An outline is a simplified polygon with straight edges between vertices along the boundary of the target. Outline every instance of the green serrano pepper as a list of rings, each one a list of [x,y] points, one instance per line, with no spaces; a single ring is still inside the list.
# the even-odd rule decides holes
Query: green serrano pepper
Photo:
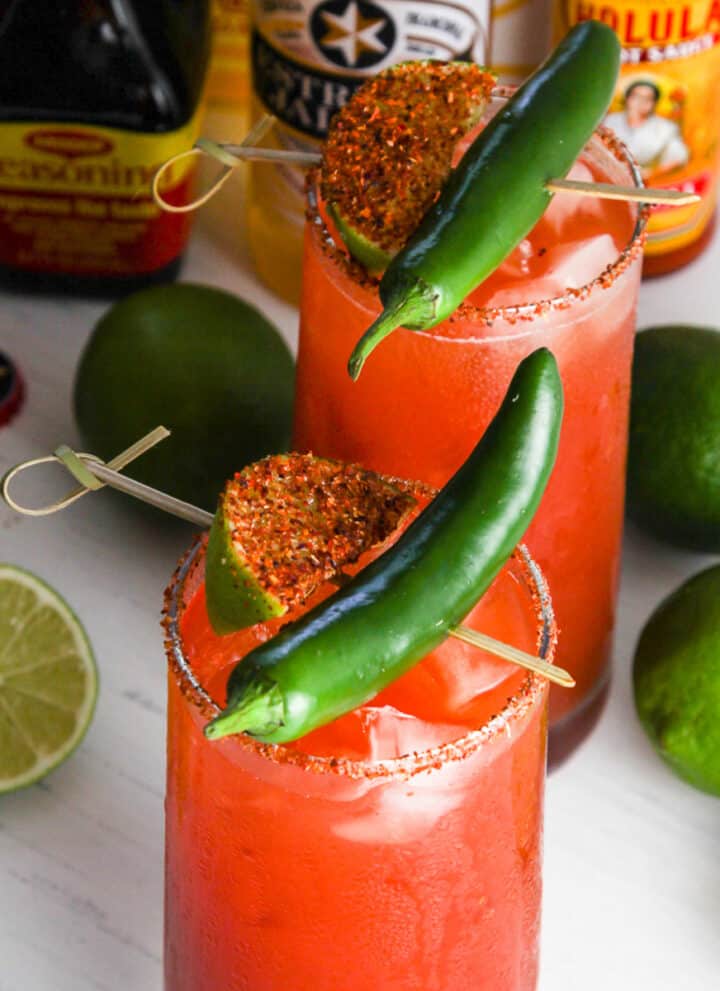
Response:
[[[620,46],[614,31],[599,21],[584,21],[574,27],[541,67],[517,91],[478,136],[449,177],[438,198],[402,251],[391,261],[379,285],[380,297],[384,310],[359,341],[349,360],[348,371],[356,380],[369,353],[386,336],[400,325],[412,330],[427,330],[451,315],[470,292],[493,272],[535,225],[553,197],[545,185],[550,179],[564,176],[604,116],[613,95],[620,63]]]
[[[499,411],[467,461],[392,547],[332,596],[245,656],[229,677],[226,709],[204,729],[211,739],[244,731],[268,743],[290,742],[366,702],[443,641],[486,591],[528,526],[543,493],[555,460],[563,407],[562,388],[555,359],[547,349],[536,350],[518,368]]]

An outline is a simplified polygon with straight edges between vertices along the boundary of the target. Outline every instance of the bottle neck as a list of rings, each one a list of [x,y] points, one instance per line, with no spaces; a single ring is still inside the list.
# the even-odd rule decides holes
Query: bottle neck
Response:
[[[193,115],[203,79],[197,63],[204,69],[206,38],[201,30],[189,50],[179,41],[171,10],[178,5],[156,0],[149,6],[142,0],[55,0],[51,8],[32,0],[15,0],[0,21],[0,58],[4,67],[0,79],[0,114],[6,119],[59,119],[148,131],[165,131],[181,126]],[[200,22],[208,0],[186,1],[185,6],[200,11]]]

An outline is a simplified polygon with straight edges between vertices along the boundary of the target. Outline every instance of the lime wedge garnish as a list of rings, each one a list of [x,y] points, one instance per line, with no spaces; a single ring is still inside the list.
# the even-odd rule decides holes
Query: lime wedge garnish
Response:
[[[342,582],[344,569],[356,563],[368,550],[380,546],[395,533],[401,520],[418,505],[412,486],[397,479],[390,479],[354,465],[298,453],[269,456],[245,468],[228,481],[221,495],[208,540],[205,577],[208,616],[215,632],[223,635],[281,615],[302,604],[327,581]]]
[[[31,573],[10,564],[0,564],[0,793],[22,788],[39,780],[65,760],[81,741],[91,721],[97,695],[97,672],[91,647],[84,629],[63,599],[43,581]]]
[[[340,236],[351,254],[371,272],[383,271],[412,235],[436,199],[449,174],[461,140],[480,121],[490,99],[496,78],[482,67],[470,62],[442,62],[433,60],[398,63],[365,81],[333,118],[324,147],[319,190]]]
[[[327,206],[328,212],[334,223],[343,242],[354,258],[358,261],[371,273],[381,273],[387,268],[393,257],[395,252],[383,250],[378,244],[351,223],[344,217],[335,203],[329,202]]]

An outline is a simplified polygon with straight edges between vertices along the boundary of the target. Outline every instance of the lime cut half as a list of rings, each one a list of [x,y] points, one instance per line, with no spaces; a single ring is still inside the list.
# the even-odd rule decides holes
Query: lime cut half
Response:
[[[91,721],[97,695],[97,672],[92,650],[86,634],[78,619],[57,592],[33,574],[10,564],[0,563],[0,793],[24,787],[36,782],[65,760],[81,741]]]

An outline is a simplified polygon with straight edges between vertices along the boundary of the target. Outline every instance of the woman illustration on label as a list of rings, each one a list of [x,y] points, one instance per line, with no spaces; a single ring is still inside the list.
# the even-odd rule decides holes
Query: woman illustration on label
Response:
[[[635,79],[625,90],[623,100],[624,110],[607,115],[605,122],[628,147],[640,166],[643,177],[654,176],[684,166],[689,160],[689,150],[682,137],[680,129],[676,123],[657,114],[656,110],[661,94],[659,87],[651,79]]]

